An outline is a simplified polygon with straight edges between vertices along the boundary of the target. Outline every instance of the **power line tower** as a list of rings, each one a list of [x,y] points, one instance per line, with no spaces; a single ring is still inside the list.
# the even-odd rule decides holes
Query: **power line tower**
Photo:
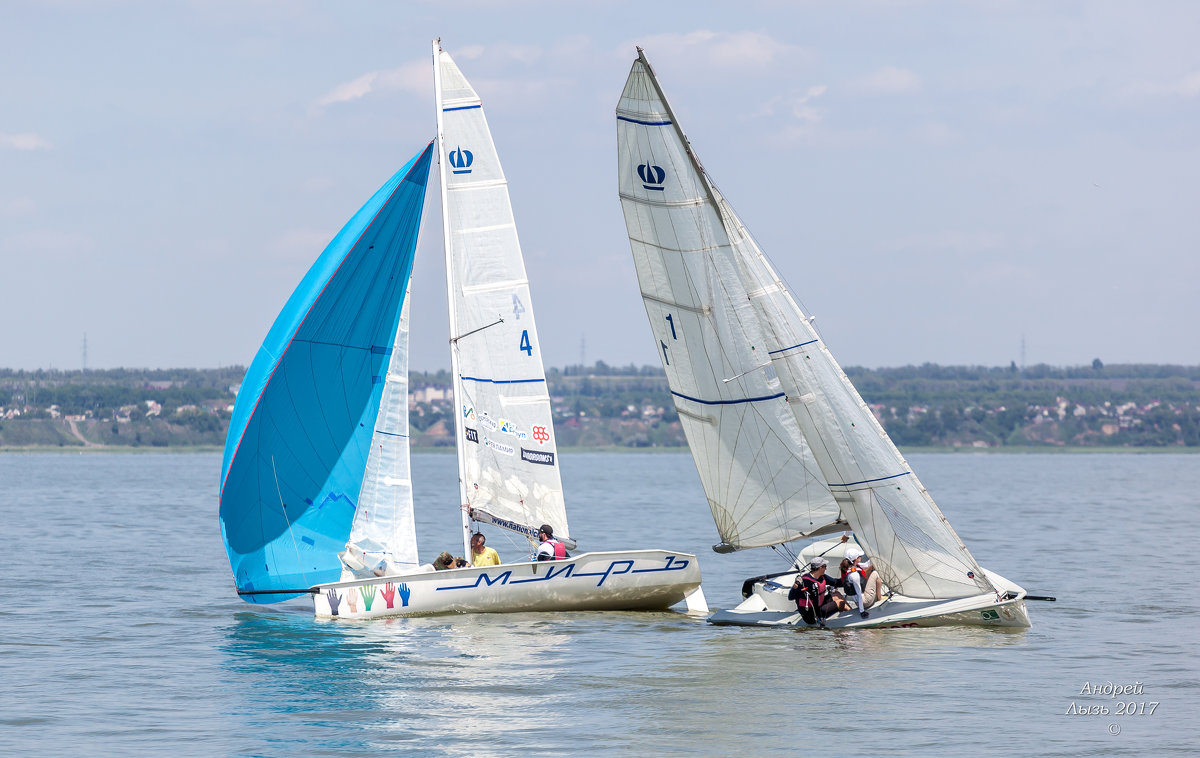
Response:
[[[582,335],[580,342],[580,365],[581,369],[586,367],[586,336]]]
[[[85,331],[83,337],[81,351],[81,363],[82,373],[86,374],[87,370],[87,335]]]

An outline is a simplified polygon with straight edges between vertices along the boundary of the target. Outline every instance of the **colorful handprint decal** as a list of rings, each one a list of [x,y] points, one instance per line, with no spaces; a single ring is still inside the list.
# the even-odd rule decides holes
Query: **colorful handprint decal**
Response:
[[[337,616],[339,610],[340,600],[338,592],[332,588],[326,591],[326,596],[328,600],[332,616]]]
[[[377,588],[376,585],[359,586],[359,591],[363,600],[365,612],[370,612],[374,601]]]
[[[395,585],[391,582],[387,582],[381,594],[386,603],[386,608],[391,609],[393,608],[395,593]]]
[[[397,588],[401,597],[402,607],[407,607],[409,603],[409,599],[411,595],[411,590],[406,583],[401,583]]]

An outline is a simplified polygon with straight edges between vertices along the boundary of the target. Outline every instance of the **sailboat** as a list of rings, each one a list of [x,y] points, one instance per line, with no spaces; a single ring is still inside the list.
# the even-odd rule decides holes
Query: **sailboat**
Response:
[[[620,197],[642,296],[659,356],[721,540],[714,548],[719,554],[843,532],[848,540],[829,539],[811,544],[787,570],[746,580],[740,606],[712,614],[712,624],[805,625],[788,593],[794,580],[818,554],[835,568],[849,545],[864,550],[884,582],[884,599],[864,615],[856,609],[825,620],[828,627],[877,627],[971,624],[1008,627],[1029,626],[1024,589],[979,566],[863,400],[698,159],[640,47],[616,109]]]
[[[431,143],[376,192],[325,249],[284,306],[247,372],[234,407],[222,468],[220,522],[239,597],[256,604],[310,595],[318,618],[350,619],[474,612],[665,609],[683,600],[691,611],[706,612],[697,557],[667,549],[585,553],[559,560],[437,570],[419,561],[408,440],[408,291],[435,142]],[[532,538],[548,523],[564,546],[576,547],[567,519],[549,398],[530,293],[505,180],[479,97],[437,40],[433,46],[441,201],[445,247],[464,555],[470,555],[469,537],[482,523]]]

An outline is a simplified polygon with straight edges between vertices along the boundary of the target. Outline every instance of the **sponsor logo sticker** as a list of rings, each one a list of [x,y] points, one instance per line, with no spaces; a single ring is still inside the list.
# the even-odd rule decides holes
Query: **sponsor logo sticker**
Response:
[[[485,435],[483,438],[483,445],[496,451],[509,456],[514,455],[516,448],[497,441],[490,438]]]
[[[521,459],[527,462],[544,465],[555,465],[555,454],[551,452],[538,450],[531,450],[521,447]]]

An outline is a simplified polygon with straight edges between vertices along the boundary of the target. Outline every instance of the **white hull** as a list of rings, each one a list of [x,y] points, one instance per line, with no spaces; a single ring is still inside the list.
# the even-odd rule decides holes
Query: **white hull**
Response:
[[[792,572],[754,583],[751,594],[735,609],[715,612],[707,621],[719,625],[786,626],[840,628],[900,628],[960,625],[1006,628],[1028,628],[1030,623],[1025,604],[1026,590],[989,571],[987,575],[1000,592],[947,600],[920,599],[885,593],[885,599],[868,610],[869,616],[864,620],[856,609],[835,614],[820,624],[807,624],[797,611],[794,601],[788,599],[787,595],[798,572]]]
[[[695,555],[657,550],[586,553],[561,561],[520,563],[425,572],[325,584],[315,588],[314,607],[316,618],[358,619],[462,613],[546,612],[592,610],[658,610],[686,600],[690,610],[707,611],[700,588],[701,576]]]

